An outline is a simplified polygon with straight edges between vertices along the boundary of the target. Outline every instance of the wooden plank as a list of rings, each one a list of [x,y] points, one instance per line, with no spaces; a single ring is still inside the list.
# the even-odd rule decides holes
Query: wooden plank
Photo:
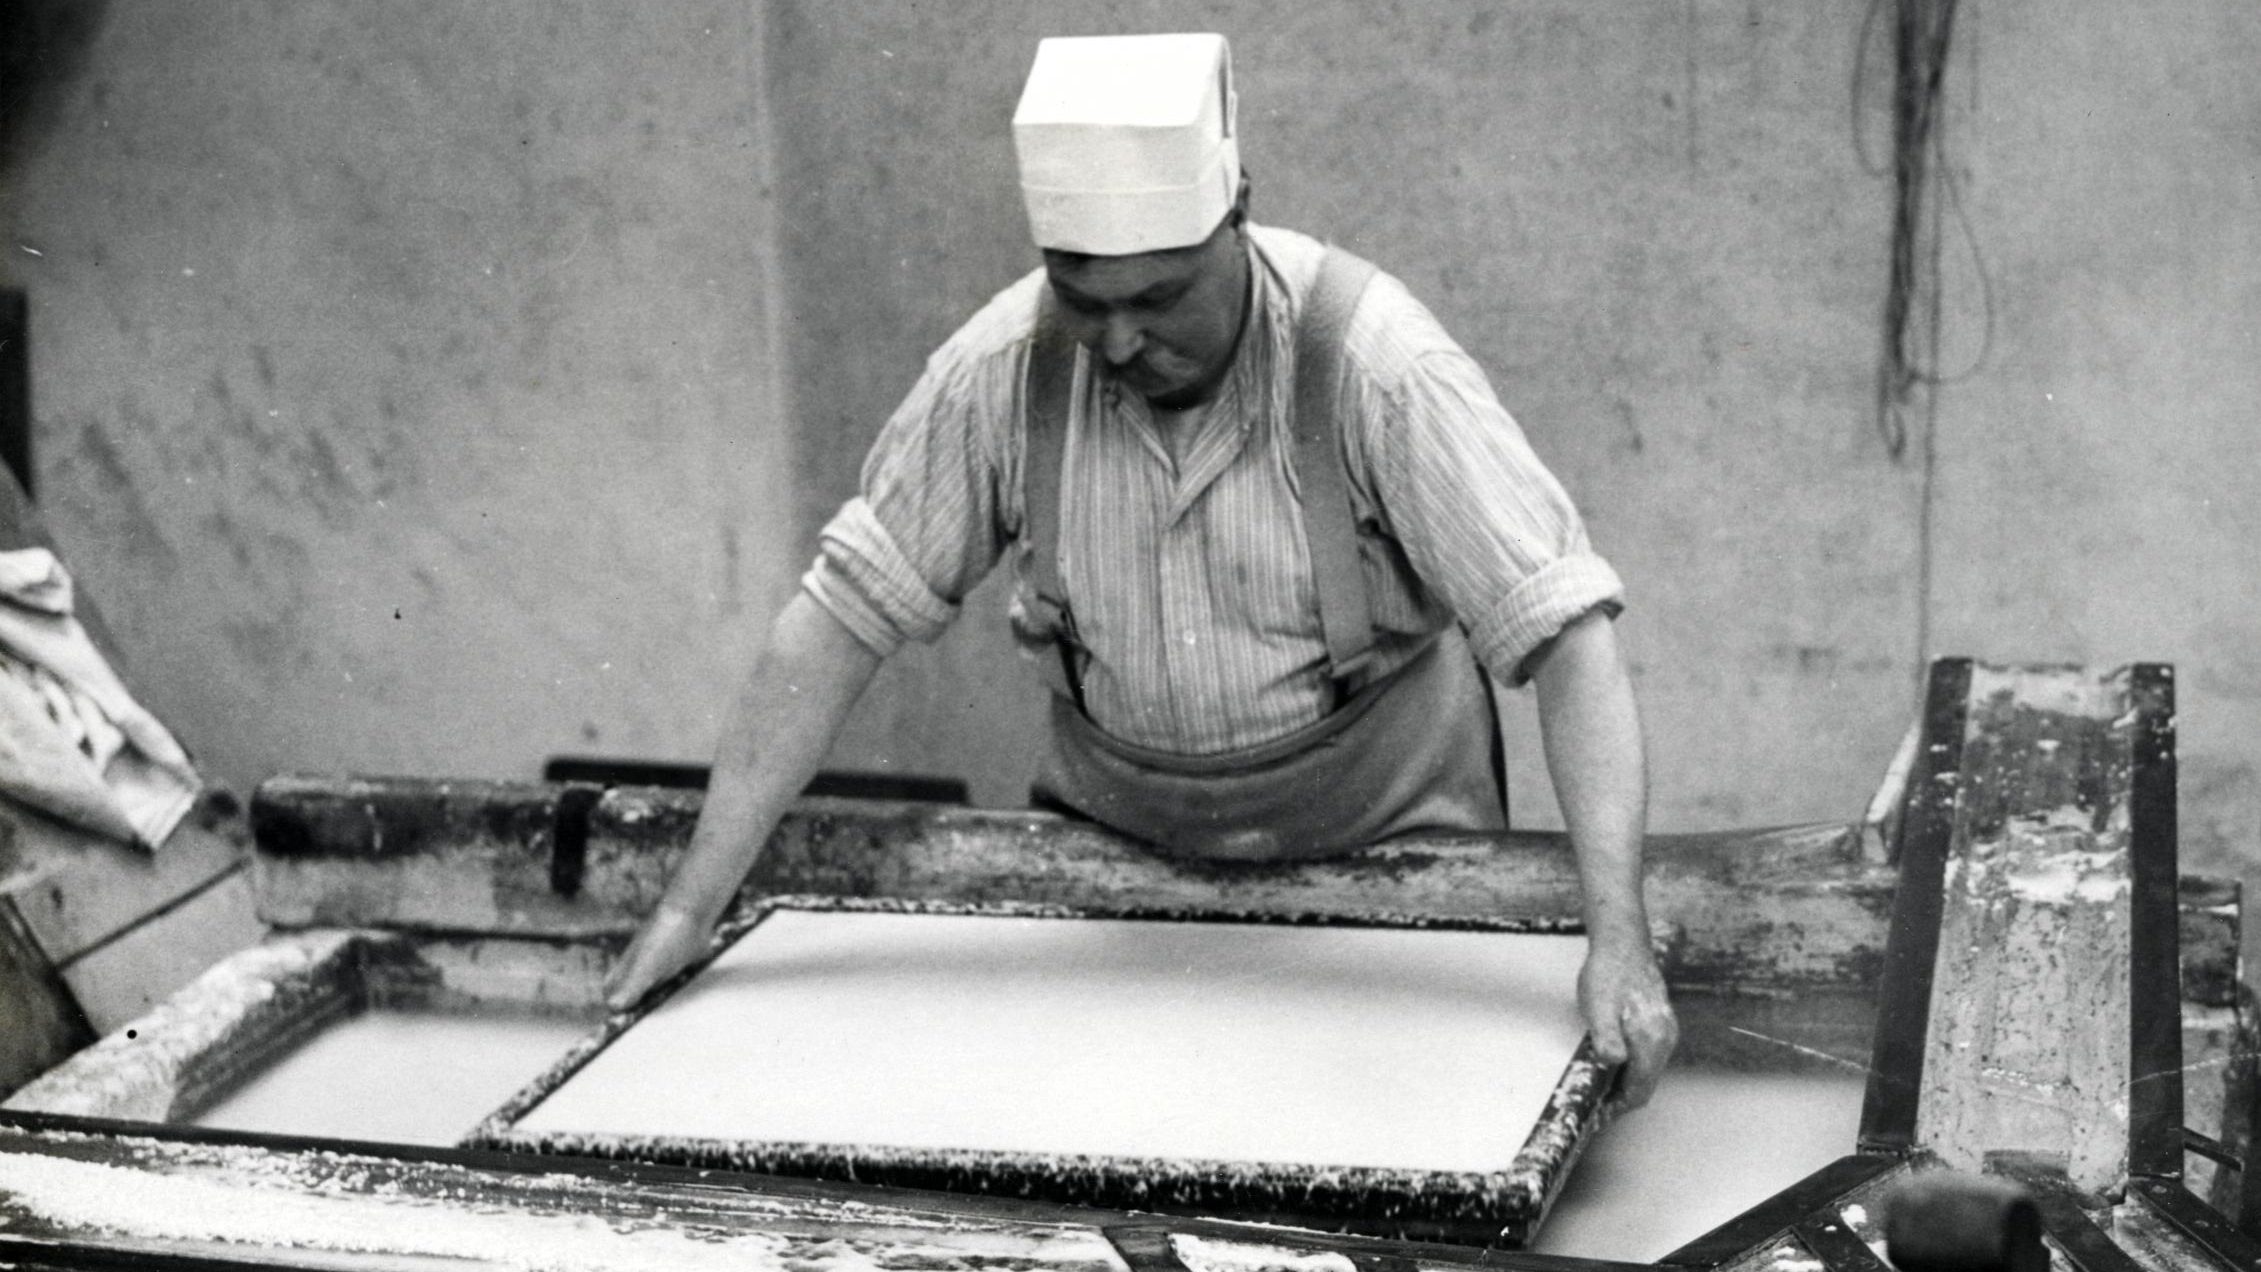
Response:
[[[239,812],[231,812],[232,797],[221,795],[205,799],[154,853],[122,845],[11,804],[0,804],[0,821],[13,830],[12,848],[0,855],[0,892],[12,896],[30,932],[51,960],[64,964],[202,888],[249,859],[249,830]]]
[[[246,872],[239,869],[216,879],[212,884],[61,966],[61,974],[97,1032],[107,1033],[144,1014],[213,965],[259,940],[266,931],[254,915],[252,892]]]
[[[1581,908],[1575,867],[1565,836],[1536,833],[1408,839],[1323,862],[1230,866],[1175,863],[1095,826],[1037,813],[880,806],[811,800],[786,819],[747,884],[748,898],[779,893],[827,893],[975,903],[1002,900],[1140,915],[1211,914],[1253,918],[1410,920],[1431,923],[1576,922]],[[1728,986],[1751,980],[1834,983],[1873,975],[1892,875],[1857,860],[1857,828],[1834,824],[1701,835],[1654,835],[1649,842],[1651,912],[1668,935],[1668,963],[1678,983]],[[652,905],[695,820],[699,802],[683,793],[617,790],[596,805],[590,831],[585,892],[639,916]]]
[[[1412,921],[1443,925],[1575,921],[1580,905],[1574,865],[1562,835],[1526,832],[1403,841],[1329,862],[1211,868],[1163,860],[1102,829],[1043,813],[810,797],[796,803],[745,886],[744,901],[788,893],[978,903],[1009,901],[1125,914]],[[656,901],[685,847],[702,802],[698,792],[648,788],[586,789],[585,821],[577,821],[570,788],[538,783],[471,783],[295,776],[265,782],[255,797],[261,915],[275,926],[379,926],[406,930],[626,939]],[[1649,904],[1665,940],[1666,970],[1676,989],[1716,994],[1874,988],[1882,964],[1897,870],[1862,859],[1857,824],[1649,837]],[[2195,991],[2217,999],[2234,980],[2237,922],[2224,894],[2207,884],[2186,897],[2185,971]]]
[[[1864,1151],[1904,1153],[1913,1146],[1940,921],[1940,883],[1951,844],[1954,812],[1960,797],[1971,666],[1967,659],[1935,661],[1929,672],[1921,734],[1901,832],[1898,875],[1880,997],[1860,1138]]]
[[[1575,866],[1561,834],[1525,833],[1407,840],[1327,862],[1225,867],[1170,862],[1102,829],[1045,813],[942,808],[928,804],[809,798],[795,804],[745,887],[745,900],[788,893],[985,903],[1004,900],[1112,913],[1478,926],[1575,922],[1580,911]],[[380,926],[408,930],[626,938],[654,904],[686,844],[702,801],[698,792],[626,787],[603,792],[577,834],[561,788],[540,783],[442,783],[360,778],[282,777],[261,785],[253,804],[262,916],[275,926]],[[1858,826],[1836,824],[1651,838],[1650,897],[1676,984],[1710,987],[1859,984],[1874,980],[1895,874],[1858,858]],[[555,862],[561,844],[574,850],[569,864]]]
[[[2125,681],[2064,668],[2010,669],[1979,667],[1971,673],[1969,722],[1951,853],[1946,871],[1916,1130],[1917,1143],[1955,1169],[1978,1170],[1990,1150],[2061,1153],[2075,1186],[2099,1191],[2118,1187],[2128,1168],[2131,992],[2131,872],[2128,831],[2131,711]],[[2170,980],[2163,1007],[2176,1001]]]
[[[574,936],[618,931],[619,917],[578,899],[577,863],[559,853],[560,842],[577,851],[586,810],[598,788],[565,784],[393,779],[281,779],[262,784],[252,801],[251,826],[258,852],[259,913],[264,921],[276,927],[381,926],[426,930]]]

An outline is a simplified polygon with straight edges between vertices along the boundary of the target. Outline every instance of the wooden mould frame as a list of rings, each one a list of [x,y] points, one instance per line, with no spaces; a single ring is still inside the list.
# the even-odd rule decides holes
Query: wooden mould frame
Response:
[[[1165,1157],[1141,1157],[527,1130],[516,1123],[767,917],[781,910],[1011,916],[1066,921],[1082,919],[1283,923],[1569,934],[1575,926],[1529,921],[1415,921],[1389,916],[1266,916],[1219,910],[1171,910],[787,895],[765,898],[721,929],[707,956],[631,1010],[615,1014],[467,1136],[466,1145],[481,1149],[661,1163],[757,1173],[1293,1225],[1372,1236],[1519,1248],[1534,1234],[1599,1120],[1614,1070],[1595,1057],[1590,1040],[1580,1043],[1511,1164],[1495,1172],[1437,1171]]]

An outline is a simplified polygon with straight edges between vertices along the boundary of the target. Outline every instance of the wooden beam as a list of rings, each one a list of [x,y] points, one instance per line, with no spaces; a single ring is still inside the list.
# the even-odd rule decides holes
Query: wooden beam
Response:
[[[1032,1272],[1118,1272],[1123,1265],[1106,1229],[1154,1229],[1179,1249],[1194,1240],[1225,1267],[1336,1266],[1542,1272],[1630,1272],[1630,1265],[1326,1234],[1198,1219],[1169,1220],[1112,1210],[641,1165],[296,1140],[286,1137],[138,1128],[63,1118],[0,1114],[0,1194],[7,1195],[12,1234],[30,1235],[76,1258],[224,1259],[275,1266],[384,1269],[412,1265],[667,1266],[689,1271],[854,1263],[888,1270],[1011,1265]]]
[[[582,899],[573,861],[561,859],[560,844],[575,850],[585,834],[587,811],[599,788],[573,784],[377,779],[316,780],[280,778],[261,784],[251,804],[250,823],[258,855],[257,872],[260,918],[278,928],[377,926],[418,930],[572,936],[611,934],[633,926],[608,907]]]
[[[1969,718],[1943,895],[1916,1128],[1916,1144],[1957,1169],[1978,1170],[1989,1151],[2011,1149],[2060,1155],[2072,1184],[2095,1192],[2117,1190],[2129,1174],[2131,1117],[2145,1115],[2142,1084],[2130,1034],[2168,1030],[2167,1050],[2179,1057],[2172,840],[2136,845],[2147,808],[2141,783],[2150,710],[2134,691],[2142,677],[2091,675],[2072,668],[1978,668],[1969,684]],[[2162,911],[2149,961],[2137,956],[2137,891]],[[2179,1083],[2172,1113],[2172,1146],[2158,1127],[2156,1151],[2180,1171]],[[2138,995],[2131,984],[2146,966],[2157,983]]]
[[[1563,835],[1536,832],[1405,840],[1330,861],[1266,866],[1207,866],[1169,861],[1103,829],[1045,813],[808,797],[786,816],[745,888],[745,900],[788,893],[1058,905],[1106,913],[1214,915],[1300,921],[1401,921],[1463,926],[1576,922],[1580,907],[1574,864]],[[370,926],[425,932],[625,939],[652,907],[686,846],[703,799],[697,791],[560,785],[292,775],[263,782],[252,800],[260,916],[275,927]],[[1898,871],[1862,858],[1859,823],[1650,837],[1649,897],[1675,987],[1700,994],[1773,994],[1833,988],[1874,992]],[[2212,996],[2235,984],[2235,920],[2218,885],[2192,892],[2185,975]]]
[[[266,930],[255,918],[248,872],[239,868],[224,874],[58,968],[92,1026],[100,1033],[109,1033],[144,1014],[212,966],[261,940]]]
[[[1407,840],[1326,862],[1230,867],[1171,862],[1103,829],[1046,813],[937,807],[931,804],[812,798],[796,803],[745,887],[746,900],[787,893],[1056,905],[1103,913],[1478,926],[1576,923],[1580,911],[1576,872],[1563,835],[1534,833]],[[380,926],[410,930],[574,937],[630,935],[656,900],[687,843],[703,797],[697,792],[652,788],[609,789],[589,807],[584,831],[570,830],[570,786],[291,776],[264,782],[253,799],[261,918],[277,927]],[[1651,838],[1651,900],[1678,982],[1715,989],[1757,985],[1862,983],[1873,978],[1895,875],[1858,857],[1858,825],[1826,825]],[[579,858],[570,872],[552,869],[559,844],[572,843]],[[575,880],[570,894],[551,885],[558,874]]]
[[[0,855],[0,891],[12,895],[29,931],[51,961],[66,964],[243,865],[249,858],[249,834],[239,811],[231,815],[224,804],[208,800],[186,818],[155,852],[130,847],[10,804],[0,803],[0,822],[9,828],[13,850]]]

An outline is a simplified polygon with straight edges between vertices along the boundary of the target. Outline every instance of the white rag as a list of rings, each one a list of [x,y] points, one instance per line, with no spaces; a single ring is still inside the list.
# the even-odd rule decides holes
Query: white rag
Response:
[[[0,552],[0,792],[111,838],[150,847],[163,842],[194,803],[202,785],[190,759],[162,723],[137,703],[73,615],[73,581],[59,560],[45,547]]]

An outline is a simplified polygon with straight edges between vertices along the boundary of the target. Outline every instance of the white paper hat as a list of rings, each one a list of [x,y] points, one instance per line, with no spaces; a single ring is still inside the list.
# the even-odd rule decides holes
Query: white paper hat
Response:
[[[1041,44],[1012,122],[1022,186],[1036,245],[1097,255],[1122,255],[1187,246],[1206,240],[1234,203],[1240,177],[1229,47],[1217,33],[1044,39]]]

